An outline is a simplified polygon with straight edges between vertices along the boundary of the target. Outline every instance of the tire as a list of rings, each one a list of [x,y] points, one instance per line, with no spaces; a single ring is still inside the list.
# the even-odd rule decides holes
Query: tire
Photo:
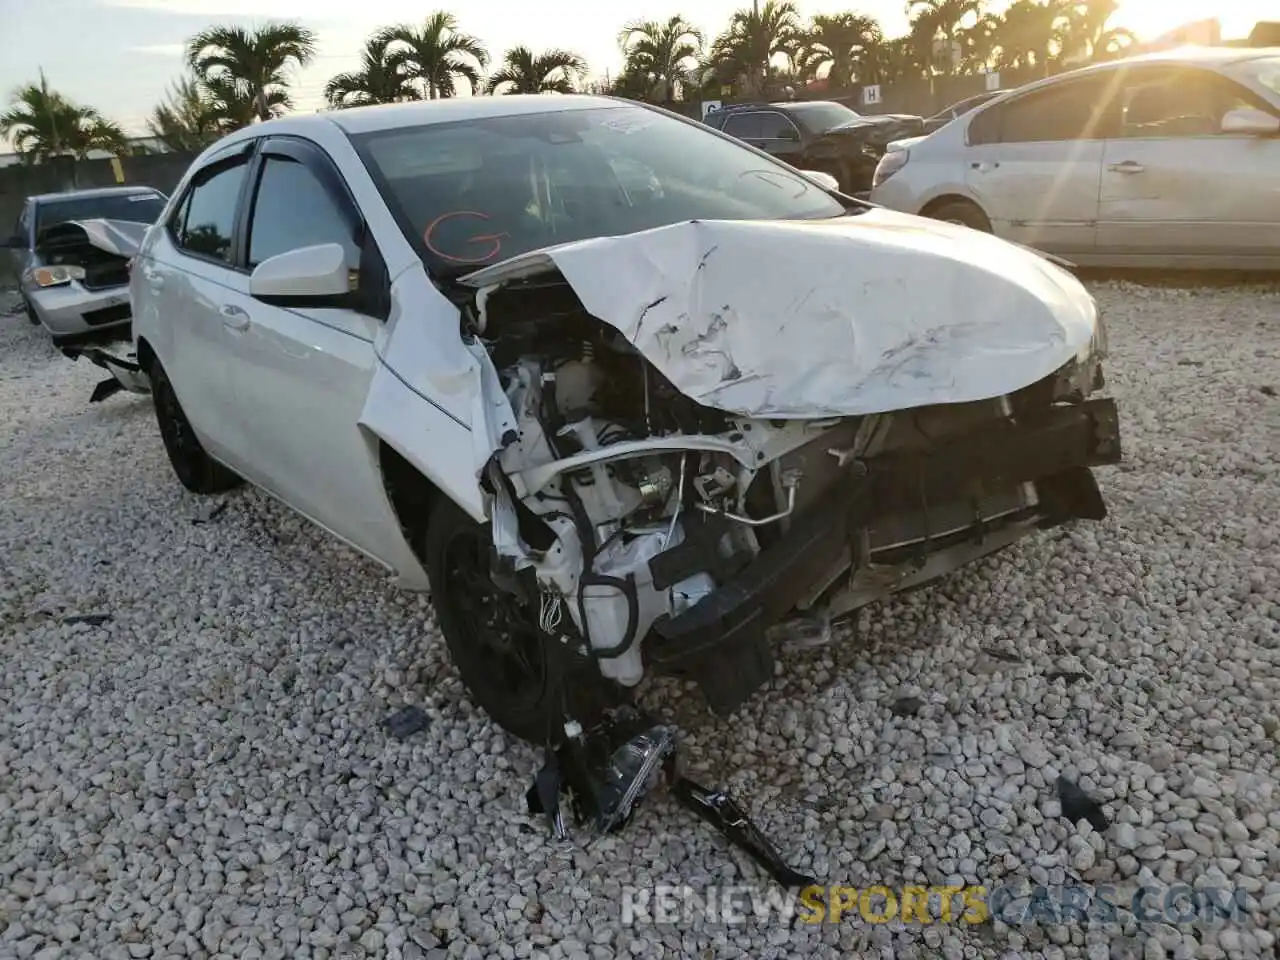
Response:
[[[933,219],[965,226],[981,232],[992,233],[992,228],[990,222],[982,210],[973,203],[963,200],[946,201],[931,210],[926,214]]]
[[[227,491],[243,483],[242,478],[210,457],[202,447],[181,406],[164,369],[158,360],[153,360],[148,369],[158,426],[168,457],[176,475],[185,488],[196,494],[212,494]]]
[[[422,547],[436,615],[451,658],[474,702],[501,728],[523,740],[540,745],[555,740],[567,713],[587,727],[610,701],[610,688],[592,661],[570,653],[567,647],[538,629],[536,613],[511,594],[494,585],[489,572],[490,528],[473,520],[446,497],[440,496],[431,511]]]

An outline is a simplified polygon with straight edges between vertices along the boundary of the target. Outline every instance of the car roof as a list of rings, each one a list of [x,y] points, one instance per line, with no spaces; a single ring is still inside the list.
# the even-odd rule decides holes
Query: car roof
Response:
[[[454,97],[442,99],[333,110],[303,117],[292,115],[284,119],[293,131],[301,124],[332,123],[348,134],[360,134],[404,127],[533,114],[644,105],[609,97],[583,95],[538,94],[524,95]],[[277,120],[253,126],[256,133],[267,133]]]
[[[124,196],[142,194],[157,194],[163,196],[162,192],[150,186],[128,186],[97,188],[91,188],[41,194],[29,196],[27,200],[37,203],[52,202],[77,199],[90,199],[115,196]]]
[[[1214,69],[1261,58],[1280,55],[1280,48],[1188,47],[1164,50],[1088,65],[1003,91],[986,103],[980,104],[964,115],[971,119],[988,109],[990,105],[1007,94],[1019,96],[1037,90],[1046,89],[1058,83],[1096,74],[1101,74],[1129,67],[1152,64],[1191,65]]]
[[[1133,63],[1159,62],[1190,63],[1200,65],[1227,64],[1254,59],[1260,57],[1280,55],[1280,48],[1244,47],[1215,47],[1186,46],[1137,55],[1096,65],[1098,67],[1111,67]]]

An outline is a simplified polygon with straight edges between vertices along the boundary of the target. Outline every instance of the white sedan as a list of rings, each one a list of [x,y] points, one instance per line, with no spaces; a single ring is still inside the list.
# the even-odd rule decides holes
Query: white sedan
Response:
[[[217,493],[248,479],[395,572],[401,586],[431,589],[443,635],[464,682],[499,725],[538,742],[659,672],[694,678],[717,711],[731,711],[774,675],[766,629],[802,611],[837,614],[937,577],[1048,525],[1106,514],[1090,468],[1120,458],[1115,405],[1095,396],[1105,342],[1092,299],[1074,278],[1032,252],[960,228],[868,207],[708,127],[647,106],[586,96],[468,98],[285,118],[236,132],[198,157],[132,263],[136,367],[99,357],[133,389],[151,388],[161,435],[178,478],[192,492]]]
[[[1083,266],[1280,269],[1280,51],[1243,48],[1205,48],[1161,53],[1085,68],[1018,89],[954,121],[928,137],[897,142],[882,159],[875,174],[871,200],[886,207],[967,225],[1065,258]]]

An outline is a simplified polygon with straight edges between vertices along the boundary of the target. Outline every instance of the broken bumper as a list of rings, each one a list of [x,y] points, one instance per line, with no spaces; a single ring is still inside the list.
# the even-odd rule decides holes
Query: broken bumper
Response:
[[[968,530],[909,548],[915,555],[889,561],[907,564],[906,572],[881,594],[922,583],[1017,539],[1007,533],[1020,523],[1019,537],[1031,525],[1050,526],[1074,518],[1102,519],[1106,511],[1088,468],[1119,462],[1121,455],[1116,406],[1105,398],[1070,406],[1052,407],[949,439],[924,451],[893,454],[850,464],[826,494],[792,525],[790,531],[732,579],[679,616],[658,621],[644,651],[659,672],[691,674],[699,681],[716,711],[730,712],[772,675],[772,657],[764,640],[765,630],[785,616],[853,556],[855,572],[866,566],[867,557],[859,557],[861,536],[873,517],[978,495],[982,489],[1036,481],[1041,501],[1021,516],[1003,517],[999,530],[990,530],[980,516]],[[941,551],[958,549],[949,562],[929,564]]]
[[[122,390],[145,394],[150,392],[150,382],[145,370],[140,366],[135,357],[121,358],[97,347],[64,346],[62,350],[63,354],[73,360],[84,357],[110,374],[110,378],[99,383],[90,398],[90,402],[98,402]]]

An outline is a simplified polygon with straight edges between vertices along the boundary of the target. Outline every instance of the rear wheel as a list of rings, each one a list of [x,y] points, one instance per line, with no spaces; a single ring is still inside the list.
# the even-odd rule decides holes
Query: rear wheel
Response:
[[[972,204],[967,200],[946,200],[924,211],[924,215],[935,220],[941,220],[945,223],[952,223],[985,233],[991,233],[991,222],[977,204]]]
[[[236,487],[243,482],[239,476],[210,457],[203,448],[183,410],[164,369],[157,359],[149,364],[148,371],[159,430],[171,464],[182,485],[194,493],[205,494],[219,493]]]
[[[957,199],[943,202],[926,211],[925,215],[934,219],[963,226],[986,233],[992,233],[992,227],[989,220],[981,209],[969,201]]]
[[[433,508],[425,536],[424,551],[433,604],[450,656],[471,696],[496,724],[523,740],[540,744],[553,738],[566,713],[587,724],[606,703],[608,688],[593,662],[571,654],[567,647],[538,628],[535,612],[514,595],[498,588],[491,578],[489,560],[491,537],[488,525],[479,524],[443,495]]]

